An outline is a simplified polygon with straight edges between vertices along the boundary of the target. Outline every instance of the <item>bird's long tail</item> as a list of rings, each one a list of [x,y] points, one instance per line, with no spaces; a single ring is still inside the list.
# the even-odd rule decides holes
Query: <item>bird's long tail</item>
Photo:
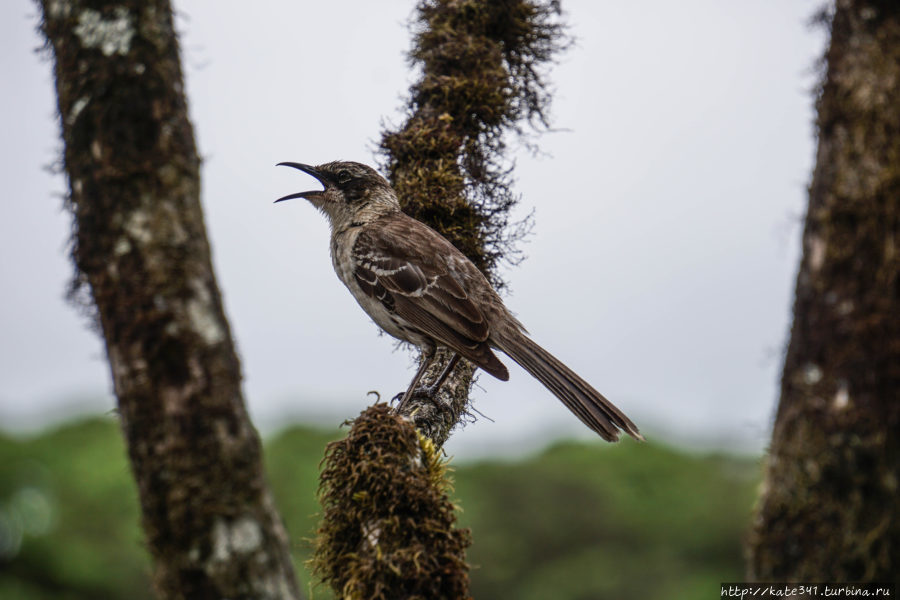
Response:
[[[497,347],[537,379],[589,427],[607,441],[617,441],[621,430],[637,440],[644,440],[638,429],[627,416],[601,394],[564,364],[532,340],[523,334],[515,332],[493,340]]]

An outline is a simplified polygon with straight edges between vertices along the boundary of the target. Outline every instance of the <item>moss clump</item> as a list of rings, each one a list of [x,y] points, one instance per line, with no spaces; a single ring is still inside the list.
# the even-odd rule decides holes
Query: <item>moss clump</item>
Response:
[[[412,86],[405,125],[397,131],[384,131],[381,144],[385,168],[406,212],[438,230],[477,265],[495,286],[503,286],[495,268],[500,259],[515,263],[520,258],[514,244],[528,232],[529,220],[512,224],[508,215],[518,199],[512,190],[511,165],[504,156],[506,134],[521,133],[523,120],[538,126],[547,126],[550,96],[543,72],[556,53],[567,45],[558,3],[521,0],[422,0],[417,6],[410,62],[422,70],[422,78]]]
[[[324,514],[318,533],[312,565],[314,571],[340,598],[374,600],[391,598],[420,599],[468,599],[468,568],[465,561],[465,550],[470,542],[469,532],[455,527],[454,507],[448,498],[449,485],[444,464],[433,444],[418,433],[412,425],[392,412],[386,404],[375,404],[355,419],[346,438],[329,444],[323,462],[319,493]]]

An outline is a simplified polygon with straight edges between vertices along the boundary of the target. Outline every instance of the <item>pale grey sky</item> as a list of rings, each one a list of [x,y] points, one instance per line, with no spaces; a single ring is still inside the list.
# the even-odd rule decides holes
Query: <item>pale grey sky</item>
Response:
[[[812,96],[814,66],[826,37],[805,23],[820,1],[661,0],[642,2],[580,0],[562,3],[578,43],[552,71],[554,124],[559,130],[536,139],[545,156],[516,155],[517,190],[522,196],[520,216],[535,210],[535,231],[524,248],[528,260],[505,274],[511,286],[507,301],[540,343],[562,358],[630,415],[648,435],[705,446],[760,449],[767,440],[788,329],[801,223],[814,150]],[[176,0],[191,114],[204,160],[203,199],[220,286],[243,361],[246,393],[252,414],[264,429],[304,416],[333,425],[364,408],[371,388],[390,396],[406,387],[413,361],[370,323],[331,271],[325,220],[303,201],[273,206],[272,200],[310,185],[302,173],[273,167],[279,161],[318,163],[341,158],[371,163],[383,118],[396,123],[411,75],[405,60],[411,2],[259,2],[247,4]],[[62,177],[44,170],[59,154],[50,62],[39,60],[36,9],[30,0],[0,2],[0,63],[7,92],[0,97],[2,176],[9,193],[0,227],[0,426],[38,426],[87,407],[108,411],[114,404],[102,344],[62,296],[71,270],[64,250],[70,219],[61,209]],[[588,438],[592,434],[523,371],[513,365],[509,384],[482,375],[475,407],[496,422],[481,420],[455,436],[449,449],[459,455],[527,445],[531,439],[571,433]]]

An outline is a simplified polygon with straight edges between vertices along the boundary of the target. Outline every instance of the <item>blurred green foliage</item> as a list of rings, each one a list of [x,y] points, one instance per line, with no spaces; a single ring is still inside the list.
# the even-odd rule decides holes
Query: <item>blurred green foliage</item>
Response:
[[[461,505],[460,523],[473,529],[474,544],[469,553],[474,598],[585,600],[603,598],[692,599],[716,595],[719,582],[743,579],[741,544],[759,478],[756,459],[689,453],[653,443],[637,444],[628,440],[615,446],[598,443],[561,443],[527,459],[462,463],[454,471],[455,497]],[[41,435],[22,439],[0,435],[0,599],[150,599],[149,562],[141,540],[137,500],[117,426],[112,420],[98,418],[71,423]],[[300,578],[308,585],[309,576],[303,563],[311,555],[310,539],[316,524],[318,507],[315,495],[319,463],[325,444],[341,434],[295,425],[267,441],[266,454],[271,484],[293,541]],[[331,597],[325,587],[306,587],[315,599]]]

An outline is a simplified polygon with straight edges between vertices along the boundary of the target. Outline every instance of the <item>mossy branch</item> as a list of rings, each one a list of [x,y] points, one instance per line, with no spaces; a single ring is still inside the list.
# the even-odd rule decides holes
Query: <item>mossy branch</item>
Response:
[[[505,154],[507,136],[523,132],[524,123],[540,129],[548,124],[550,94],[544,75],[550,61],[566,45],[558,2],[521,0],[423,0],[417,5],[410,61],[423,75],[412,87],[404,126],[383,132],[380,146],[382,165],[400,199],[404,211],[439,231],[476,264],[496,287],[504,287],[496,268],[501,259],[515,264],[520,258],[515,244],[528,232],[530,221],[512,223],[510,214],[518,199],[512,188],[511,161]],[[464,552],[469,543],[468,532],[454,529],[454,508],[448,499],[444,468],[436,453],[466,412],[474,368],[463,359],[433,400],[415,398],[404,413],[414,424],[377,404],[355,420],[347,438],[328,447],[319,491],[324,513],[313,564],[316,572],[341,598],[468,598],[468,576]],[[444,351],[422,382],[433,383],[450,354]]]
[[[412,66],[422,69],[422,78],[411,87],[406,123],[397,130],[384,130],[380,147],[384,166],[406,212],[438,230],[475,263],[497,288],[505,285],[495,270],[500,261],[516,262],[521,256],[515,245],[528,232],[529,222],[512,223],[509,215],[516,204],[510,159],[504,154],[509,133],[523,133],[523,123],[545,128],[549,122],[550,93],[544,73],[557,53],[568,45],[560,19],[559,2],[542,3],[524,0],[423,0],[418,6],[414,29],[414,44],[409,56]]]
[[[513,223],[510,214],[518,199],[513,189],[511,160],[504,154],[508,135],[523,133],[524,123],[541,129],[549,124],[550,91],[544,73],[556,55],[570,44],[561,21],[560,3],[523,0],[421,0],[413,23],[414,41],[409,57],[413,67],[420,68],[423,76],[411,88],[406,122],[400,129],[383,131],[381,146],[384,167],[405,211],[439,231],[469,258],[499,290],[505,286],[496,269],[500,261],[515,263],[522,258],[516,245],[529,231],[530,219]],[[462,360],[434,403],[426,399],[409,402],[407,414],[413,417],[417,426],[437,444],[443,445],[453,428],[465,417],[474,368]],[[448,356],[438,360],[423,381],[429,385],[442,370]]]
[[[355,419],[347,437],[328,445],[324,459],[319,493],[324,513],[317,540],[317,551],[312,563],[313,571],[342,598],[349,600],[468,598],[468,568],[465,562],[465,549],[470,544],[469,531],[455,528],[455,508],[448,498],[449,486],[445,464],[434,444],[385,404],[375,404]]]

